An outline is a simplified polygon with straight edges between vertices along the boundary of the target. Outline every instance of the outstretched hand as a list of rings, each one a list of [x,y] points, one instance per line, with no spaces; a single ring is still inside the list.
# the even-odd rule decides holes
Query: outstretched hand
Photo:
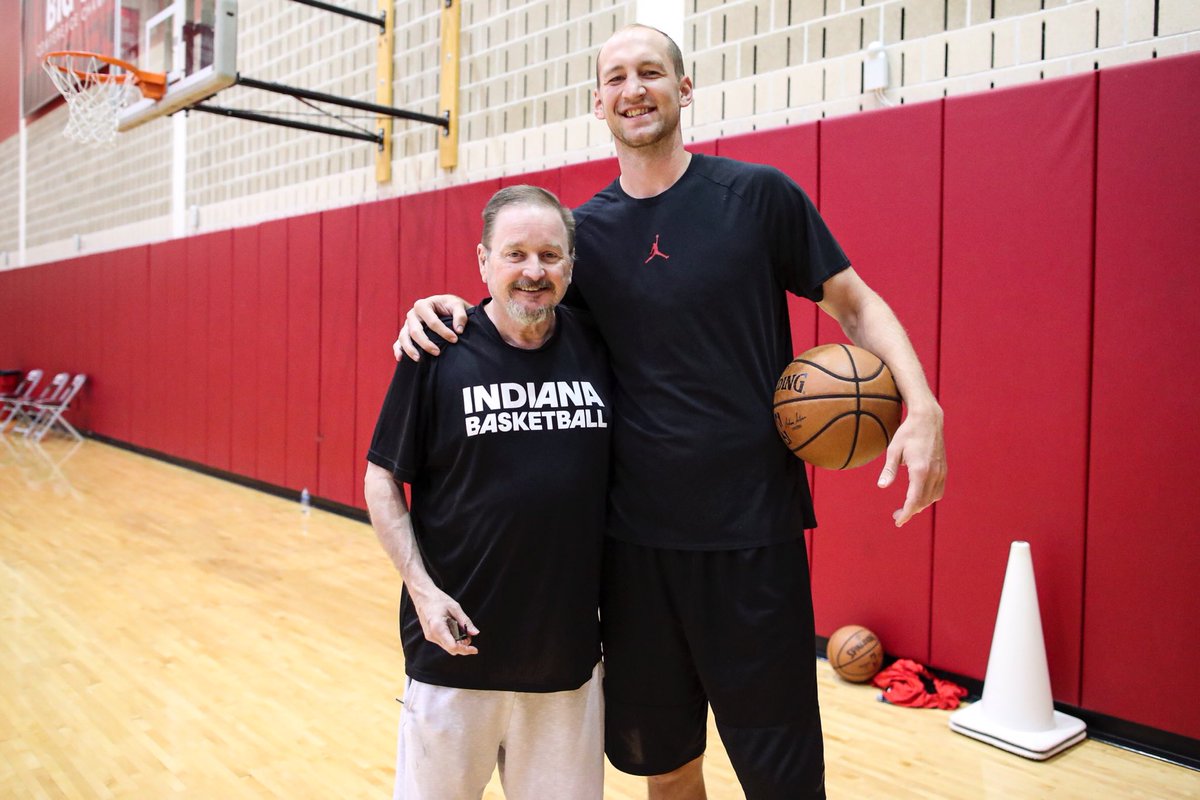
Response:
[[[425,327],[451,344],[457,341],[457,333],[461,333],[466,324],[468,303],[456,295],[443,294],[421,299],[407,312],[405,321],[393,346],[393,353],[398,362],[404,355],[418,362],[422,351],[435,356],[440,355],[440,350],[426,334]],[[441,316],[452,316],[453,330],[442,322]]]
[[[901,527],[915,515],[942,498],[947,470],[943,433],[942,414],[940,408],[931,413],[910,413],[898,429],[887,449],[886,462],[878,480],[878,487],[885,488],[892,484],[901,465],[907,468],[908,475],[908,488],[903,507],[892,513],[896,527]]]

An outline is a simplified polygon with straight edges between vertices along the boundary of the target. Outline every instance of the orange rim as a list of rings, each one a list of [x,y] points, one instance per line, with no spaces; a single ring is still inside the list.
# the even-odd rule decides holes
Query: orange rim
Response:
[[[67,51],[51,51],[44,56],[45,63],[63,72],[72,72],[81,77],[100,82],[112,82],[123,83],[131,79],[145,97],[152,99],[161,99],[166,93],[166,74],[141,70],[134,65],[113,56],[85,51]],[[92,59],[118,67],[128,74],[112,75],[81,70],[55,63],[55,59],[67,58]]]

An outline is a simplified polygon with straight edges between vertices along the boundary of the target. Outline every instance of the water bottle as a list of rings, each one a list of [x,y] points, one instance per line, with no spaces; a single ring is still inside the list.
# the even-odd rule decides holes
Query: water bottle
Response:
[[[305,486],[300,493],[300,501],[302,512],[306,514],[310,511],[311,505],[311,497],[308,489]]]

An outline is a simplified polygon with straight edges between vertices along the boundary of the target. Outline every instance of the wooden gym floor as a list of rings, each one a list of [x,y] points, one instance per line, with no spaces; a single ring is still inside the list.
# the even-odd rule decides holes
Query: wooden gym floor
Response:
[[[0,443],[0,796],[7,798],[389,798],[403,664],[395,630],[399,579],[366,525],[320,511],[305,516],[294,503],[89,440],[77,448],[56,438],[38,446],[7,434]],[[945,712],[894,708],[877,702],[872,688],[842,683],[820,664],[830,798],[1200,798],[1200,774],[1090,740],[1045,763],[1033,763],[948,731]],[[707,773],[712,800],[742,797],[715,732],[711,732]],[[609,770],[605,793],[610,800],[645,797],[644,781]],[[484,797],[504,797],[495,777]]]

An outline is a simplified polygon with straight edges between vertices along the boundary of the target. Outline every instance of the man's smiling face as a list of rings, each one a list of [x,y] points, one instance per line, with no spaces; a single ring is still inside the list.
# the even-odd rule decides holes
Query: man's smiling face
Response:
[[[561,216],[554,211],[543,206],[525,203],[505,207],[497,214],[489,243],[478,245],[477,252],[481,275],[498,307],[519,326],[529,326],[543,323],[552,317],[554,308],[561,300],[571,280],[572,265],[567,232]]]
[[[681,108],[690,104],[692,99],[692,79],[677,75],[670,55],[668,42],[662,34],[650,28],[633,27],[617,33],[604,44],[597,57],[598,87],[594,93],[594,114],[599,119],[605,120],[617,141],[629,148],[640,148],[655,145],[678,132]]]

